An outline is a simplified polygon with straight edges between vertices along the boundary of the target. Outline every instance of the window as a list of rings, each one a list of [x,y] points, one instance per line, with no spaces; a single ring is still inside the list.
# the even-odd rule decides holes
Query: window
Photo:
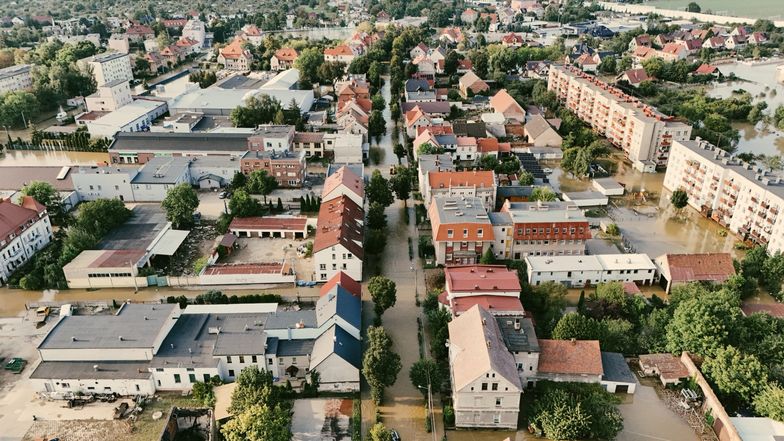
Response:
[[[320,264],[320,270],[326,270],[326,264]]]
[[[179,374],[174,374],[174,382],[177,383],[181,383],[181,378]]]
[[[495,405],[496,407],[500,407],[502,402],[502,398],[500,397],[496,397],[495,400]]]
[[[269,357],[268,362],[267,364],[269,365],[273,365],[273,360],[274,359],[270,358]]]
[[[279,365],[283,365],[284,363],[284,358],[282,357],[280,358],[279,359]]]
[[[230,369],[228,372],[229,377],[234,377],[235,375],[235,374],[234,370]]]
[[[486,383],[482,383],[481,385],[481,389],[482,391],[486,391],[487,389],[488,384]]]
[[[448,238],[452,238],[454,235],[454,234],[453,230],[449,229],[447,231],[447,236]]]
[[[244,356],[239,356],[239,363],[245,363]]]
[[[497,391],[498,389],[498,383],[492,383],[492,389],[493,391]]]
[[[203,380],[206,384],[207,383],[210,381],[210,374],[203,374]]]
[[[493,423],[496,424],[500,424],[501,420],[500,414],[496,414],[494,415],[493,416]]]
[[[477,236],[480,238],[484,237],[483,236],[483,228],[482,230],[481,228],[477,230]]]
[[[232,358],[231,356],[227,356],[227,363],[232,363]]]
[[[254,355],[250,357],[252,358],[251,359],[252,363],[257,363],[257,357],[258,356]]]
[[[468,229],[464,229],[463,232],[463,237],[466,238],[468,237]]]
[[[194,374],[189,374],[189,379],[190,383],[196,383],[196,375]]]

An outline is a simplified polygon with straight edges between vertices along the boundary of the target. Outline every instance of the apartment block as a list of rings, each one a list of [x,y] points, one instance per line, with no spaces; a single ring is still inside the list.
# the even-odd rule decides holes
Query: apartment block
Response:
[[[11,274],[30,260],[36,252],[45,247],[52,240],[52,232],[51,223],[45,207],[30,196],[24,196],[18,205],[7,199],[0,201],[0,283],[5,284]]]
[[[92,70],[93,75],[99,88],[105,84],[114,82],[120,80],[130,81],[134,78],[133,76],[129,54],[118,52],[106,52],[79,60],[78,64],[89,66]]]
[[[495,204],[497,181],[494,171],[474,171],[433,171],[428,173],[427,180],[424,184],[425,191],[423,195],[426,207],[430,204],[433,198],[450,197],[475,197],[482,201],[485,210],[492,210]]]
[[[497,258],[519,260],[531,255],[536,256],[581,255],[585,254],[585,242],[592,237],[587,219],[579,208],[573,202],[512,202],[507,200],[502,206],[499,212],[490,213],[490,220],[494,233],[493,251]]]
[[[244,154],[240,161],[241,172],[247,175],[257,170],[266,170],[268,174],[274,177],[280,187],[287,188],[297,188],[301,187],[304,180],[306,168],[306,164],[304,152],[296,153],[285,151],[281,152],[257,151],[249,151]]]
[[[646,172],[655,172],[656,169],[667,165],[673,141],[689,140],[692,129],[690,125],[677,121],[608,84],[569,66],[553,66],[549,69],[548,89],[554,92],[563,103],[581,119],[623,151],[636,169]]]
[[[21,90],[25,90],[32,87],[32,65],[26,64],[21,65],[15,65],[0,69],[0,94]]]
[[[762,166],[746,163],[700,138],[692,141],[674,142],[671,154],[671,161],[664,178],[664,187],[671,191],[681,189],[687,192],[689,205],[742,238],[766,246],[771,253],[784,251],[784,217],[780,213],[784,208],[784,175],[767,170]]]
[[[494,237],[492,225],[481,200],[474,197],[445,197],[433,199],[428,210],[431,223],[437,264],[447,265],[460,264],[473,264],[478,263],[483,253],[492,246]]]

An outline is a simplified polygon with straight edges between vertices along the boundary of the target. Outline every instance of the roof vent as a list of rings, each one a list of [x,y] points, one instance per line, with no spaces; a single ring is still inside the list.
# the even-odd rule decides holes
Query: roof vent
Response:
[[[77,337],[73,336],[71,337],[72,341],[73,342],[77,342],[77,340],[78,342]]]
[[[99,365],[96,364],[94,365],[93,366],[94,371],[98,371],[100,370]]]
[[[119,341],[121,341],[121,342],[125,340],[123,338],[120,334],[120,336],[118,336]]]

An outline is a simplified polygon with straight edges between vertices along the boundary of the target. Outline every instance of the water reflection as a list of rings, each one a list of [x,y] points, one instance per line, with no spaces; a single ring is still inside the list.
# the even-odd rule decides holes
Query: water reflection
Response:
[[[108,153],[88,152],[58,151],[30,151],[8,150],[0,156],[0,166],[53,166],[76,165],[93,165],[100,162],[109,162],[109,157]]]

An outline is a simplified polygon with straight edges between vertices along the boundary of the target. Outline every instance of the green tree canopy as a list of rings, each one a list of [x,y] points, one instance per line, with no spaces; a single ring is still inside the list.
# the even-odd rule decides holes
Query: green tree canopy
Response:
[[[713,293],[681,301],[675,309],[667,331],[667,348],[669,352],[679,353],[685,350],[703,356],[711,356],[728,344],[730,337],[730,331],[738,326],[740,318],[740,308],[736,305],[729,303],[726,297]]]
[[[62,203],[62,199],[59,193],[50,183],[42,181],[31,181],[22,188],[21,192],[23,195],[32,197],[37,201],[45,206],[50,217],[53,223],[61,226],[65,215]]]
[[[278,183],[276,179],[265,170],[254,170],[248,177],[246,188],[250,194],[260,194],[264,196],[264,200],[266,204],[266,197],[273,191],[278,188]]]
[[[291,412],[279,404],[273,405],[263,405],[255,404],[246,410],[234,416],[220,429],[225,441],[290,441],[292,436],[290,427],[291,423]]]
[[[390,205],[394,202],[394,197],[388,180],[382,176],[379,170],[374,170],[368,183],[366,186],[365,191],[367,198],[370,203],[376,202],[386,207]]]
[[[177,229],[188,228],[193,225],[193,215],[199,204],[198,196],[195,191],[189,183],[182,183],[169,189],[166,196],[161,204],[162,208],[166,211],[166,216],[168,221],[172,222],[173,227]]]
[[[277,403],[279,399],[279,394],[273,383],[273,377],[271,371],[260,369],[255,365],[251,365],[241,370],[236,379],[236,386],[232,394],[229,410],[233,415],[238,415],[248,410],[257,405],[268,407]]]
[[[749,403],[766,387],[768,380],[768,371],[755,356],[745,354],[733,346],[726,346],[715,351],[715,355],[707,358],[702,366],[702,370],[715,386],[720,395],[740,403]]]
[[[532,191],[529,200],[534,201],[555,201],[557,198],[555,192],[548,187],[535,187]]]
[[[259,201],[251,196],[244,190],[235,190],[229,202],[228,207],[232,216],[241,217],[259,216],[264,213],[264,209]]]
[[[373,276],[368,283],[368,290],[374,303],[374,309],[376,316],[380,317],[387,309],[395,305],[396,301],[396,286],[395,282],[383,276]]]
[[[362,371],[367,381],[371,388],[371,396],[376,403],[380,403],[383,397],[384,388],[394,384],[398,374],[402,367],[399,355],[393,351],[393,342],[382,327],[371,326],[367,330],[367,348],[364,353]]]
[[[784,422],[784,389],[777,384],[769,384],[758,394],[756,396],[753,401],[754,409],[758,414],[780,422]]]
[[[442,372],[438,365],[433,359],[427,358],[423,358],[415,362],[411,367],[409,373],[409,377],[413,385],[418,388],[421,393],[426,396],[427,394],[428,385],[429,383],[433,393],[437,393],[441,391],[442,382],[443,382]]]
[[[272,123],[278,111],[283,109],[279,101],[271,96],[264,94],[257,96],[251,96],[246,99],[244,105],[239,106],[233,110],[230,115],[230,119],[235,127],[250,128],[255,128],[262,124]]]
[[[396,166],[396,172],[390,179],[390,185],[396,196],[405,203],[410,196],[412,188],[412,171],[408,167],[400,166]]]

